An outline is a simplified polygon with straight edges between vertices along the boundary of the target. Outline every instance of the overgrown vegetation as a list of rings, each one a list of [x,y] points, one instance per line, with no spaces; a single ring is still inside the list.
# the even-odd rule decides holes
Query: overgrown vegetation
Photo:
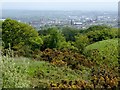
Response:
[[[118,61],[119,57],[117,47],[118,49],[118,45],[117,38],[118,40],[117,32],[118,32],[116,28],[109,27],[104,25],[102,26],[92,26],[87,29],[83,30],[76,29],[71,27],[64,27],[62,28],[52,27],[44,30],[44,29],[37,32],[33,27],[26,24],[9,19],[6,19],[2,24],[2,61],[0,62],[2,66],[2,71],[3,83],[2,88],[49,88],[47,89],[70,88],[89,89],[102,88],[106,89],[110,88],[113,89],[117,89],[119,85],[118,84],[120,79],[118,73],[118,66],[119,68]]]
[[[6,56],[2,56],[2,62],[1,60],[2,70],[2,78],[0,78],[0,79],[4,79],[2,80],[3,84],[2,82],[2,88],[29,88],[30,84],[30,80],[29,82],[28,77],[27,71],[29,70],[27,70],[28,68],[28,64],[26,62],[25,64],[25,60],[23,57],[22,60],[21,62],[23,62],[19,65],[18,66],[16,62],[15,64],[15,61],[13,57],[9,57],[12,55],[12,50],[11,52],[10,48],[8,52],[5,52],[8,54]]]
[[[87,46],[84,52],[85,52],[86,56],[90,57],[93,61],[94,60],[99,64],[108,64],[106,65],[111,67],[112,66],[118,66],[118,47],[119,49],[118,44],[118,39],[108,39],[110,40],[105,40],[97,42],[93,44]]]

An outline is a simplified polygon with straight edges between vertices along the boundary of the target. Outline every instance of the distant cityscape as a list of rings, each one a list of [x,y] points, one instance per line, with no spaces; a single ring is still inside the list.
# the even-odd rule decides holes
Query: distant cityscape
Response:
[[[117,12],[101,12],[93,11],[89,12],[77,11],[24,11],[22,10],[18,11],[14,10],[8,11],[9,10],[4,10],[2,15],[2,19],[0,20],[6,20],[4,19],[9,18],[17,20],[20,22],[28,23],[30,25],[39,30],[44,27],[59,26],[69,26],[74,27],[79,29],[83,29],[87,28],[92,25],[106,25],[114,27],[117,27],[118,23],[117,18]]]

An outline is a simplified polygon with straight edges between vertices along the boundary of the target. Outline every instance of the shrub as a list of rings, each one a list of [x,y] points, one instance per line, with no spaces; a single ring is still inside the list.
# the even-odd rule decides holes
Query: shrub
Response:
[[[55,50],[49,49],[45,49],[47,50],[44,50],[42,55],[41,56],[44,61],[48,61],[52,63],[61,66],[59,65],[63,65],[63,64],[68,66],[72,68],[73,69],[80,69],[81,67],[81,65],[88,67],[90,67],[95,64],[90,61],[91,60],[86,59],[86,57],[84,55],[70,51],[66,50],[60,50],[62,51],[58,50],[54,49]]]
[[[62,89],[78,89],[82,90],[80,89],[85,90],[83,89],[87,90],[85,89],[89,90],[94,89],[99,89],[97,88],[102,89],[113,89],[117,90],[119,87],[119,80],[120,80],[118,72],[118,68],[112,68],[110,69],[106,66],[102,65],[101,67],[96,67],[92,68],[91,72],[91,76],[90,79],[86,80],[66,80],[64,79],[60,81],[62,82],[56,82],[58,83],[53,82],[52,81],[49,85],[50,88],[55,89],[59,89],[57,88]]]
[[[113,88],[113,89],[118,87],[118,83],[120,79],[119,76],[118,71],[118,67],[116,67],[110,68],[106,66],[108,65],[101,65],[100,67],[96,67],[92,69],[91,74],[91,81],[93,84],[95,89],[96,88],[103,88],[108,89],[109,88]]]
[[[27,81],[28,78],[27,71],[28,66],[27,68],[27,63],[24,65],[17,66],[14,59],[14,58],[8,56],[10,55],[5,55],[7,56],[2,56],[2,62],[1,60],[2,70],[2,77],[3,81],[2,88],[28,88],[30,83],[28,79]]]

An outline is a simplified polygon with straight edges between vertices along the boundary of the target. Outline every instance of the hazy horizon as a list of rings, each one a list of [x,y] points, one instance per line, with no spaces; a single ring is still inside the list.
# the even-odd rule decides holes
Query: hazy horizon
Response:
[[[89,11],[117,11],[118,9],[118,3],[114,2],[3,2],[2,5],[2,10],[53,10],[57,11],[55,10],[64,11],[70,11],[74,10]]]

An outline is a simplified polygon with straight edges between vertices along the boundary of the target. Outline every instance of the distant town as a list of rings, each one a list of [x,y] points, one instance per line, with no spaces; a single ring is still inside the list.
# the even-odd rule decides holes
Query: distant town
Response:
[[[59,26],[67,26],[74,27],[79,29],[83,29],[87,28],[92,25],[106,25],[114,27],[117,27],[117,22],[118,24],[117,17],[117,12],[103,12],[93,11],[89,12],[77,11],[22,11],[22,10],[18,12],[15,10],[7,11],[9,10],[4,10],[2,15],[2,19],[0,20],[6,20],[4,19],[9,18],[17,20],[20,22],[23,22],[28,24],[39,30],[44,27]]]

